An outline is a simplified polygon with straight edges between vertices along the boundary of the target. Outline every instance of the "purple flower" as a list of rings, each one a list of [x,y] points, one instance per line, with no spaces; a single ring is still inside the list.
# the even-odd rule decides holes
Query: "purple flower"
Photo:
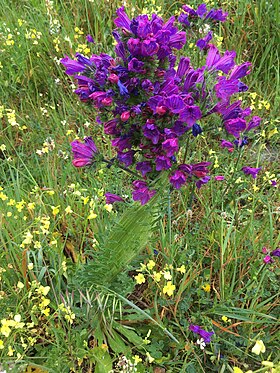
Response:
[[[263,262],[266,264],[274,262],[273,261],[273,260],[270,255],[266,255],[263,259]]]
[[[210,178],[210,176],[206,176],[202,178],[197,181],[196,184],[197,188],[200,189],[202,185],[207,184],[209,182]]]
[[[280,257],[280,248],[278,248],[276,249],[271,252],[271,256],[275,256]]]
[[[72,151],[74,159],[73,158],[72,164],[76,167],[83,167],[92,164],[94,156],[98,152],[95,144],[91,137],[85,137],[84,139],[84,143],[82,143],[78,140],[75,140],[71,143]]]
[[[182,57],[179,62],[179,63],[176,75],[178,76],[176,77],[182,78],[186,73],[189,68],[190,64],[190,59],[187,57]]]
[[[177,152],[179,148],[178,139],[179,138],[171,138],[166,140],[162,143],[162,147],[164,151],[165,151],[167,156],[169,157],[173,156],[175,152]]]
[[[109,193],[111,192],[106,192],[105,195],[106,200],[106,204],[112,204],[116,202],[124,202],[123,198],[115,194]]]
[[[156,191],[157,190],[149,190],[146,182],[139,180],[137,180],[133,182],[133,186],[134,190],[132,193],[133,199],[135,201],[140,201],[141,205],[143,205],[145,204],[155,195]]]
[[[66,55],[65,57],[60,60],[60,61],[66,68],[65,73],[68,75],[73,75],[79,72],[81,72],[85,70],[85,64],[82,63],[78,61],[72,59]]]
[[[203,38],[198,40],[196,44],[196,46],[200,48],[202,50],[208,47],[208,42],[212,39],[213,35],[212,31],[209,31],[207,35]]]
[[[246,122],[244,119],[240,118],[234,118],[236,119],[231,119],[224,122],[225,128],[228,133],[231,134],[236,137],[240,137],[240,132],[243,132],[246,128]]]
[[[250,69],[252,65],[250,62],[246,62],[240,65],[235,65],[230,74],[229,79],[239,79],[249,74],[251,70]]]
[[[157,144],[159,140],[160,136],[160,133],[156,125],[150,121],[148,120],[144,126],[143,127],[143,133],[145,137],[152,141],[153,144]]]
[[[141,172],[142,176],[144,177],[147,173],[152,171],[152,169],[151,165],[149,161],[144,161],[142,162],[138,162],[136,165],[136,170]]]
[[[173,113],[179,113],[184,107],[184,102],[182,98],[178,95],[172,95],[168,97],[165,102],[166,107]]]
[[[86,38],[86,40],[90,43],[95,43],[95,42],[92,36],[91,35],[87,35]]]
[[[135,152],[132,150],[131,150],[124,153],[125,152],[118,152],[118,153],[117,157],[120,162],[124,163],[126,167],[130,166],[133,162],[134,154]]]
[[[128,64],[128,70],[134,72],[141,73],[145,73],[146,70],[142,68],[145,66],[144,62],[140,61],[136,58],[132,58]]]
[[[251,129],[255,128],[259,126],[262,119],[260,117],[256,116],[254,116],[250,121],[247,126],[246,128],[246,132],[251,130]]]
[[[238,92],[239,92],[239,84],[238,86],[239,81],[237,80],[228,80],[223,76],[219,78],[219,82],[215,85],[215,89],[217,97],[221,99],[226,102],[227,102],[232,95]]]
[[[188,125],[192,126],[195,122],[201,118],[202,114],[200,108],[197,106],[192,106],[186,105],[184,109],[180,112],[180,120],[187,123]]]
[[[197,325],[190,324],[189,329],[190,330],[196,334],[199,334],[201,338],[203,338],[205,343],[210,343],[211,341],[211,336],[215,333],[213,332],[208,332],[201,328]]]
[[[215,21],[225,22],[228,14],[227,12],[223,12],[222,9],[216,9],[218,10],[213,9],[212,8],[206,16],[205,15],[205,20],[207,19],[211,19]]]
[[[251,175],[254,179],[258,176],[257,175],[261,169],[261,167],[257,168],[247,167],[248,166],[244,167],[243,166],[242,171],[243,171],[245,175]]]
[[[170,168],[171,168],[172,165],[170,159],[168,157],[164,156],[157,156],[155,161],[156,165],[156,171],[166,170]]]
[[[181,171],[176,170],[170,177],[169,180],[173,187],[177,189],[180,189],[182,185],[186,182],[186,178],[185,174]]]
[[[202,129],[199,124],[195,123],[194,124],[192,127],[192,132],[194,137],[196,137],[203,132]]]
[[[124,6],[123,6],[116,10],[116,12],[118,17],[114,20],[115,25],[118,27],[123,29],[123,28],[127,30],[127,31],[131,31],[130,27],[131,23],[131,21],[127,15],[124,10],[125,9]]]
[[[218,175],[214,177],[216,181],[222,181],[226,178],[222,175]]]
[[[220,144],[222,148],[227,148],[229,152],[233,152],[234,148],[234,144],[226,140],[222,139],[221,142],[221,144]]]
[[[151,56],[157,53],[159,49],[159,45],[158,44],[154,38],[148,38],[150,39],[145,39],[142,43],[141,48],[141,52],[142,56],[147,57],[147,56]]]

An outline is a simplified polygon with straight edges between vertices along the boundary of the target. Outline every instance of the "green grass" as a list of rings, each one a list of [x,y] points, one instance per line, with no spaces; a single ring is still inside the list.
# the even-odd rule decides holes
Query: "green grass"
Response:
[[[221,50],[236,49],[239,62],[250,60],[253,64],[253,72],[245,79],[250,88],[244,99],[244,105],[254,105],[256,114],[264,118],[262,127],[242,156],[240,165],[263,166],[257,180],[244,176],[237,167],[233,173],[236,162],[232,154],[220,151],[213,140],[209,146],[206,137],[198,137],[190,145],[188,154],[195,161],[208,159],[217,165],[212,173],[225,175],[230,183],[212,181],[194,194],[191,188],[166,193],[154,203],[155,211],[134,205],[130,197],[130,176],[114,168],[75,170],[71,163],[70,141],[90,134],[98,140],[98,147],[111,158],[113,152],[100,127],[96,125],[96,112],[79,102],[59,61],[66,54],[71,56],[80,48],[91,47],[91,53],[113,52],[111,32],[116,8],[122,5],[120,1],[102,2],[95,0],[53,2],[33,0],[19,2],[0,0],[0,98],[0,261],[0,342],[0,367],[12,367],[12,371],[24,371],[29,364],[50,372],[109,372],[123,354],[132,361],[136,354],[144,360],[137,365],[139,372],[152,372],[154,368],[163,368],[168,372],[233,372],[233,367],[260,372],[271,371],[260,364],[264,360],[279,363],[279,258],[269,265],[263,263],[263,246],[271,251],[280,246],[279,221],[279,188],[272,188],[268,179],[279,179],[279,134],[275,130],[279,124],[279,31],[279,1],[239,1],[228,3],[213,1],[213,6],[222,6],[229,14],[229,21],[216,32],[224,38]],[[212,342],[203,353],[196,344],[196,338],[188,329],[190,322],[216,332]],[[155,282],[154,272],[170,272],[177,289],[170,298],[162,292],[167,280],[163,276]],[[106,191],[128,196],[126,204],[114,206],[111,212],[103,197]],[[157,1],[158,11],[166,18],[184,2]],[[135,15],[145,7],[152,12],[156,8],[152,1],[132,0],[128,12]],[[256,340],[263,340],[267,351],[259,356],[251,353]],[[96,44],[83,46],[86,34],[94,36]],[[134,276],[141,273],[145,276],[145,282],[135,286]],[[9,333],[4,331],[5,320],[12,320]],[[15,323],[14,315],[21,315],[22,327]],[[151,270],[147,265],[151,259],[155,264]],[[176,270],[185,264],[185,273]],[[155,360],[150,363],[147,353]]]

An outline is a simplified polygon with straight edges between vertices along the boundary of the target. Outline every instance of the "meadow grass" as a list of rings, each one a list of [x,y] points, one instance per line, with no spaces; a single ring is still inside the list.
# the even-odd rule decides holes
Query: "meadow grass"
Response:
[[[121,5],[120,1],[81,0],[77,1],[0,0],[0,80],[0,181],[0,260],[0,367],[17,372],[27,371],[32,366],[47,372],[97,372],[122,371],[118,365],[124,356],[137,366],[138,372],[241,372],[233,369],[238,366],[242,371],[279,372],[279,258],[269,265],[264,263],[263,246],[270,252],[280,246],[279,189],[271,186],[271,180],[279,179],[279,31],[279,1],[211,1],[212,6],[222,6],[229,14],[229,22],[220,27],[216,34],[223,37],[222,49],[236,50],[240,62],[248,60],[253,63],[253,70],[246,82],[250,88],[244,99],[263,119],[262,126],[242,156],[242,164],[263,168],[257,179],[248,178],[236,167],[238,160],[229,153],[220,151],[214,141],[209,147],[204,136],[199,136],[190,145],[190,152],[198,159],[208,159],[214,163],[213,175],[224,174],[229,183],[212,181],[205,188],[195,192],[191,187],[171,192],[167,188],[157,202],[157,208],[140,209],[127,197],[125,205],[106,205],[104,193],[108,191],[129,197],[130,176],[114,168],[89,169],[85,172],[73,169],[69,142],[89,134],[97,139],[99,148],[111,158],[113,152],[101,128],[96,124],[96,113],[78,101],[59,61],[64,54],[73,55],[78,51],[86,55],[103,52],[112,53],[114,48],[111,33],[116,9]],[[144,7],[151,13],[155,10],[166,18],[181,7],[183,2],[131,0],[127,6],[129,14],[138,14]],[[215,331],[215,341],[202,352],[188,328],[190,323],[202,325],[208,330]],[[166,285],[169,272],[177,288],[170,298],[162,291]],[[251,349],[259,339],[265,343],[266,351],[257,356]],[[85,42],[86,34],[91,34],[97,43],[91,44]],[[136,285],[135,276],[142,275],[146,280]],[[262,361],[269,361],[274,367],[262,365]]]

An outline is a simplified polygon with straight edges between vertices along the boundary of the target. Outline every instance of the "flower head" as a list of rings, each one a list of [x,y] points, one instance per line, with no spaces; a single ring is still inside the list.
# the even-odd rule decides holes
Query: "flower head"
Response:
[[[252,352],[257,355],[261,354],[259,353],[264,353],[266,350],[266,348],[262,340],[257,340],[255,344],[252,349]]]
[[[71,143],[73,155],[74,158],[72,162],[75,167],[83,167],[92,164],[94,156],[95,156],[97,152],[97,148],[94,142],[91,137],[85,137],[84,139],[84,143],[79,142],[81,141],[76,140]]]

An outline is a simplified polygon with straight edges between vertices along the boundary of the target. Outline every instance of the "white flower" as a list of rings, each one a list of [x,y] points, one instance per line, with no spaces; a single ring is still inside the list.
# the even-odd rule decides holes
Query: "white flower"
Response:
[[[207,346],[206,345],[203,338],[199,339],[198,339],[196,343],[199,345],[201,350],[205,350],[203,349]]]

